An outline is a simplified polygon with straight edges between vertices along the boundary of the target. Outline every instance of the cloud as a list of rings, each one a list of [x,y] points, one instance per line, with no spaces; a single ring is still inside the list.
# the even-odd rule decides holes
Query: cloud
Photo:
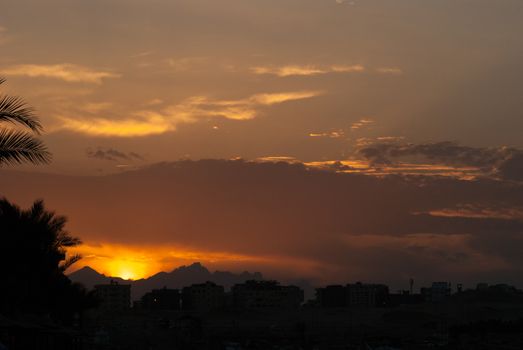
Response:
[[[145,110],[136,112],[132,118],[122,119],[87,118],[83,119],[71,118],[62,116],[60,129],[63,129],[95,136],[133,137],[160,134],[175,130],[179,124],[197,122],[203,119],[223,118],[231,120],[243,121],[254,119],[260,112],[261,108],[283,103],[313,98],[323,93],[318,91],[300,91],[294,92],[256,94],[244,99],[234,100],[214,100],[204,96],[197,96],[189,98],[176,105],[169,106],[159,111]]]
[[[367,119],[363,118],[365,119],[360,119],[359,121],[352,124],[351,126],[351,130],[357,130],[366,127],[371,126],[369,125],[374,124],[374,121],[370,119]]]
[[[465,167],[426,163],[400,162],[392,164],[381,164],[377,165],[366,160],[354,159],[346,160],[337,160],[317,161],[307,162],[306,165],[312,168],[333,170],[338,172],[358,174],[381,177],[394,175],[397,176],[435,176],[466,180],[471,180],[485,176],[484,172],[474,167]]]
[[[309,76],[333,73],[352,73],[365,71],[365,67],[358,64],[356,65],[334,65],[326,67],[322,67],[310,65],[290,65],[279,67],[270,67],[260,66],[251,68],[251,71],[255,74],[262,75],[266,74],[271,75],[275,75],[280,77],[299,76]]]
[[[75,64],[64,63],[64,64],[49,65],[29,64],[15,65],[0,69],[0,74],[9,76],[40,77],[59,79],[68,82],[77,82],[97,84],[102,84],[104,79],[115,78],[120,78],[119,74],[106,71],[99,71]]]
[[[238,104],[257,104],[262,105],[269,106],[286,102],[307,99],[312,98],[318,96],[322,94],[322,92],[316,91],[300,91],[296,92],[274,93],[261,94],[253,95],[249,99],[242,101],[240,100]]]
[[[523,181],[523,152],[519,150],[513,150],[508,157],[507,157],[497,165],[497,169],[499,173],[502,177],[506,179],[519,181]]]
[[[523,222],[523,207],[506,207],[500,206],[496,207],[492,207],[481,204],[469,205],[471,204],[461,204],[453,208],[446,208],[438,210],[433,210],[427,213],[433,216],[446,217],[482,218],[507,219],[517,219]]]
[[[99,148],[95,150],[91,149],[86,149],[86,153],[89,158],[93,158],[101,160],[114,161],[120,161],[124,160],[127,161],[140,160],[144,160],[144,157],[135,152],[124,152],[117,150],[113,148]]]
[[[294,157],[286,156],[264,156],[266,157],[261,157],[256,159],[256,161],[261,162],[272,162],[276,163],[280,162],[293,163],[300,163],[302,162]]]
[[[400,75],[404,74],[403,73],[403,71],[401,68],[395,67],[379,67],[381,68],[377,68],[376,71],[381,74]]]
[[[335,73],[359,73],[367,71],[366,67],[360,64],[356,64],[354,65],[332,65],[328,66],[310,65],[287,65],[279,67],[271,66],[260,66],[252,67],[251,70],[254,74],[263,75],[274,75],[280,77],[303,76],[311,76]],[[380,74],[397,75],[403,75],[403,70],[398,67],[380,67],[375,69],[375,72]]]
[[[479,280],[495,280],[503,274],[505,282],[518,281],[521,285],[521,258],[523,222],[519,208],[523,208],[523,184],[507,181],[495,181],[485,178],[468,181],[430,176],[416,177],[397,175],[376,177],[337,171],[346,167],[344,163],[333,164],[331,169],[319,170],[289,159],[278,158],[268,162],[227,161],[223,160],[185,161],[157,164],[131,172],[99,177],[78,177],[2,172],[3,194],[24,206],[28,205],[36,194],[54,204],[52,209],[69,215],[69,231],[80,233],[84,241],[133,246],[182,247],[184,251],[203,252],[221,252],[249,257],[253,264],[259,258],[271,258],[279,274],[317,278],[328,281],[374,280],[399,283],[411,277],[427,281],[441,279],[472,283]],[[74,193],[75,201],[71,201],[64,193]],[[458,215],[451,215],[452,210],[462,212]]]
[[[447,141],[443,142],[416,144],[411,143],[399,142],[394,139],[389,142],[368,142],[359,148],[358,153],[368,160],[373,164],[378,166],[394,164],[397,159],[421,158],[435,163],[453,166],[472,167],[482,171],[485,176],[492,176],[515,181],[523,181],[523,151],[518,149],[507,147],[498,147],[488,148],[463,146],[455,142],[451,142]]]
[[[341,129],[337,130],[328,132],[321,132],[309,133],[309,137],[318,138],[341,138],[345,136],[345,131]]]
[[[82,119],[77,119],[65,117],[60,117],[61,122],[60,129],[72,131],[89,135],[99,136],[131,137],[152,135],[165,133],[171,129],[171,125],[160,116],[151,115],[146,117],[138,119],[111,120],[102,118]]]

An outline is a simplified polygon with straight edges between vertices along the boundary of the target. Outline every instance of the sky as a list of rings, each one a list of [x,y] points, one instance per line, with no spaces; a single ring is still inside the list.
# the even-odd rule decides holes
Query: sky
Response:
[[[427,279],[485,280],[501,278],[523,286],[520,264],[514,251],[522,247],[523,203],[514,195],[523,189],[523,39],[523,3],[519,0],[204,0],[6,0],[0,18],[0,76],[7,78],[1,92],[21,96],[36,110],[46,130],[42,138],[53,154],[53,162],[44,166],[24,166],[1,169],[2,194],[26,207],[34,199],[44,197],[49,208],[69,217],[70,230],[84,239],[82,263],[94,265],[105,273],[137,278],[199,259],[217,268],[266,270],[278,277],[298,275],[318,281],[385,280],[398,284],[414,275]]]

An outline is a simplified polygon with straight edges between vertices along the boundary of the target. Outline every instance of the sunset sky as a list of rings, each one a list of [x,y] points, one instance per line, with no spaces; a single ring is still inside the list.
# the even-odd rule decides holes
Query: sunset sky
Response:
[[[46,131],[42,137],[53,154],[53,162],[44,166],[27,165],[0,170],[0,193],[23,207],[42,197],[49,208],[69,217],[69,230],[86,242],[79,250],[85,257],[78,266],[90,265],[105,273],[135,279],[197,260],[218,269],[259,270],[277,278],[303,277],[319,282],[384,281],[401,285],[413,277],[423,281],[446,280],[469,283],[501,279],[523,287],[523,151],[523,1],[512,0],[6,0],[0,14],[0,75],[8,79],[1,92],[21,96],[36,109]]]

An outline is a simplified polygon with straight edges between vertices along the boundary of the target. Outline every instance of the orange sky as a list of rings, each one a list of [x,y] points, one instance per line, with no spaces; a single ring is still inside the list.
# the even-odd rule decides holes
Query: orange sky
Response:
[[[40,169],[61,173],[88,174],[110,173],[158,162],[181,159],[291,157],[307,162],[349,159],[363,140],[402,139],[407,142],[458,141],[471,146],[523,146],[520,133],[522,129],[520,82],[523,77],[522,58],[523,2],[515,0],[493,2],[489,0],[460,1],[364,0],[346,1],[324,0],[277,0],[255,1],[233,0],[158,0],[153,3],[143,0],[89,2],[74,0],[10,1],[0,19],[0,74],[9,80],[2,88],[25,98],[39,112],[46,130],[44,138],[54,155],[54,163]],[[127,156],[118,158],[89,156],[108,148]]]
[[[6,77],[1,93],[23,96],[39,116],[46,131],[41,137],[53,155],[53,162],[44,166],[25,165],[0,171],[0,194],[25,207],[42,197],[50,208],[69,217],[68,229],[86,242],[76,250],[85,257],[76,268],[87,264],[107,274],[136,279],[198,260],[212,268],[261,270],[273,276],[302,277],[333,281],[352,279],[407,280],[413,275],[444,280],[451,278],[519,280],[521,273],[521,227],[523,168],[523,109],[521,105],[523,73],[523,2],[519,0],[149,0],[16,0],[3,5],[0,21],[0,77]]]
[[[137,279],[162,271],[170,271],[179,266],[200,262],[212,270],[259,271],[269,278],[293,279],[306,278],[319,283],[358,281],[380,281],[399,285],[413,277],[428,283],[432,280],[449,280],[471,283],[483,280],[518,283],[521,269],[521,239],[523,203],[523,187],[520,180],[510,180],[519,173],[505,169],[507,163],[516,161],[518,152],[506,161],[505,150],[472,149],[445,144],[420,147],[425,152],[465,152],[469,161],[482,162],[486,159],[496,159],[496,167],[490,170],[483,166],[481,176],[463,177],[464,168],[455,176],[437,174],[438,169],[448,172],[448,166],[432,168],[425,166],[414,175],[402,174],[400,170],[405,165],[407,174],[414,172],[413,166],[402,164],[391,173],[384,167],[368,165],[369,169],[334,163],[311,167],[298,162],[250,162],[239,160],[184,161],[160,164],[138,170],[105,176],[69,176],[0,170],[4,196],[26,208],[36,198],[44,198],[48,208],[68,217],[67,230],[86,242],[77,249],[84,257],[74,268],[88,265],[105,274]],[[418,150],[420,146],[401,146],[402,152]],[[446,155],[455,162],[460,154]]]
[[[252,257],[226,253],[195,251],[173,246],[143,246],[137,247],[126,245],[104,244],[95,245],[85,244],[70,250],[70,254],[81,254],[84,258],[69,271],[71,272],[84,266],[89,266],[108,276],[115,276],[127,279],[138,279],[148,277],[160,271],[169,271],[178,266],[190,264],[194,262],[200,262],[207,265],[220,266],[235,265],[240,266],[244,262],[248,264],[269,262],[271,260],[267,258]]]

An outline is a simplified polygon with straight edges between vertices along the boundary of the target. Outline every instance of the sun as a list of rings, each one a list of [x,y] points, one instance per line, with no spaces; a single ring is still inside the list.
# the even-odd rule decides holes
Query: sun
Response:
[[[115,277],[119,277],[125,280],[134,280],[142,278],[147,275],[147,265],[143,262],[135,260],[131,258],[118,258],[110,261],[106,263],[105,269],[108,275]]]
[[[132,280],[136,279],[136,276],[134,272],[129,270],[123,270],[118,274],[118,278],[119,277],[125,280]]]

